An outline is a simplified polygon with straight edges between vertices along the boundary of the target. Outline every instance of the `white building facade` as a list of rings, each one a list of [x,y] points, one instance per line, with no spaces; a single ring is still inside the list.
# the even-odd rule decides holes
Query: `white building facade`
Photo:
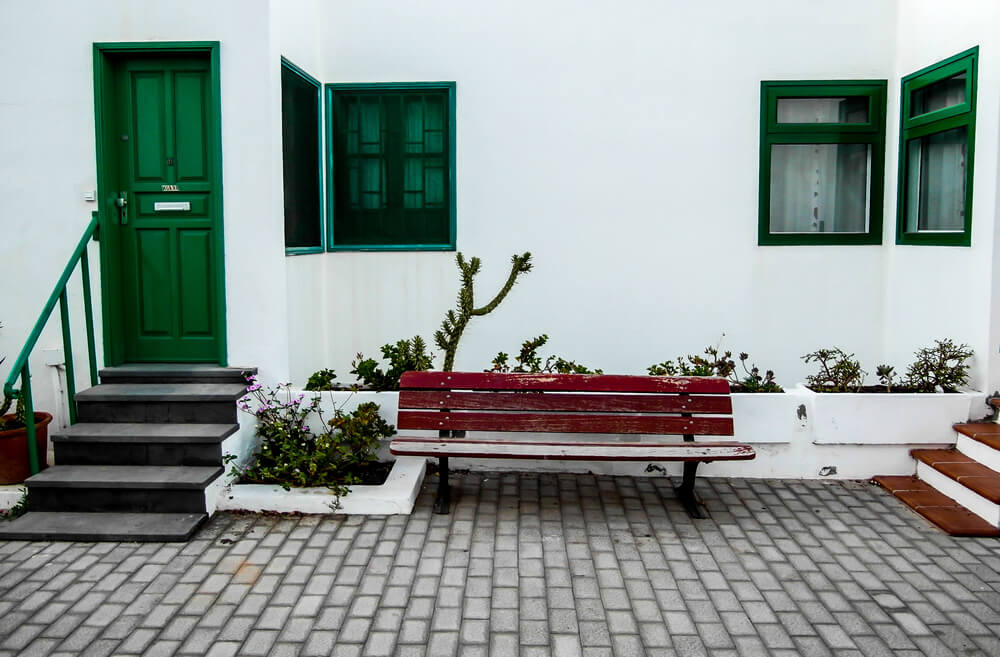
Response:
[[[0,374],[5,376],[93,212],[101,223],[100,241],[92,246],[101,364],[146,360],[198,360],[259,367],[263,379],[303,382],[314,370],[332,366],[345,382],[355,353],[377,356],[379,345],[418,334],[430,339],[458,291],[455,250],[483,259],[478,295],[491,296],[507,277],[510,255],[530,250],[535,264],[497,311],[468,325],[455,369],[484,370],[498,351],[514,352],[525,339],[546,333],[552,352],[611,373],[643,373],[648,365],[721,342],[793,385],[811,371],[802,354],[834,345],[856,354],[870,372],[881,362],[903,371],[914,350],[945,337],[973,347],[973,388],[1000,389],[1000,288],[997,204],[1000,109],[1000,5],[991,1],[713,2],[530,2],[242,1],[147,3],[107,0],[84,3],[9,0],[0,5],[0,201],[3,298]],[[282,164],[290,128],[281,85],[288,71],[319,87],[313,125],[320,167],[312,171],[316,201],[291,209]],[[32,358],[37,408],[59,406],[61,336],[53,320]],[[70,286],[78,363],[86,362],[78,280]],[[808,82],[798,104],[768,106],[767,88],[779,102],[789,82]],[[198,343],[190,352],[158,340],[160,323]],[[761,153],[792,133],[798,148]],[[366,107],[390,122],[371,132]],[[296,212],[297,229],[286,232],[287,213]],[[200,290],[192,302],[184,285]]]

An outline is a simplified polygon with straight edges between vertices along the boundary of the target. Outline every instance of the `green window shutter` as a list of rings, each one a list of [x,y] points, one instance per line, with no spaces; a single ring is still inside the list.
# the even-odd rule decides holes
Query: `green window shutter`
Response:
[[[327,85],[332,160],[331,165],[331,249],[453,249],[455,244],[454,169],[454,83],[414,83],[403,84]]]
[[[758,245],[857,245],[881,243],[884,172],[886,80],[860,81],[766,81],[761,83],[761,122]]]
[[[320,83],[283,57],[281,68],[283,184],[284,198],[285,246],[287,254],[322,252],[323,243],[321,206],[321,161]]]
[[[976,111],[978,46],[902,78],[901,84],[901,117],[896,244],[912,245],[971,246],[972,196]]]

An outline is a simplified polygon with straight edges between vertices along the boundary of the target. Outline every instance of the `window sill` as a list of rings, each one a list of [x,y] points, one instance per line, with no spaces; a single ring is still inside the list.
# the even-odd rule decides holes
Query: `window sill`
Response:
[[[324,253],[324,248],[321,246],[314,247],[285,247],[285,256],[291,256],[306,255],[320,253]]]
[[[435,245],[430,245],[330,245],[327,250],[331,252],[346,251],[418,251],[457,251],[455,244],[439,245]]]

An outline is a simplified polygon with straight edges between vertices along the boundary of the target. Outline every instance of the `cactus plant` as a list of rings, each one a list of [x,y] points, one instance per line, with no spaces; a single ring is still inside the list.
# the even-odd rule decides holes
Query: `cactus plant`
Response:
[[[511,257],[511,270],[506,282],[492,300],[482,307],[475,307],[473,282],[481,267],[481,261],[476,257],[472,257],[467,262],[460,251],[456,256],[456,262],[460,270],[462,283],[458,295],[457,309],[448,311],[440,329],[434,333],[435,343],[445,352],[443,371],[452,371],[456,354],[461,337],[471,317],[485,315],[496,309],[510,291],[520,275],[531,271],[530,252]]]

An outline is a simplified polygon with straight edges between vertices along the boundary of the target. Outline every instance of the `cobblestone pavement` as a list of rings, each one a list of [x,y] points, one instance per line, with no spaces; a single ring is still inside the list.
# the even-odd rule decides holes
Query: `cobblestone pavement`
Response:
[[[713,519],[692,522],[682,511],[666,478],[480,473],[455,476],[455,508],[449,517],[431,514],[432,492],[427,484],[412,517],[295,517],[219,514],[188,544],[95,544],[0,542],[0,655],[426,655],[625,656],[640,655],[869,655],[1000,655],[1000,540],[951,539],[928,525],[884,491],[862,483],[701,479],[699,486]]]

